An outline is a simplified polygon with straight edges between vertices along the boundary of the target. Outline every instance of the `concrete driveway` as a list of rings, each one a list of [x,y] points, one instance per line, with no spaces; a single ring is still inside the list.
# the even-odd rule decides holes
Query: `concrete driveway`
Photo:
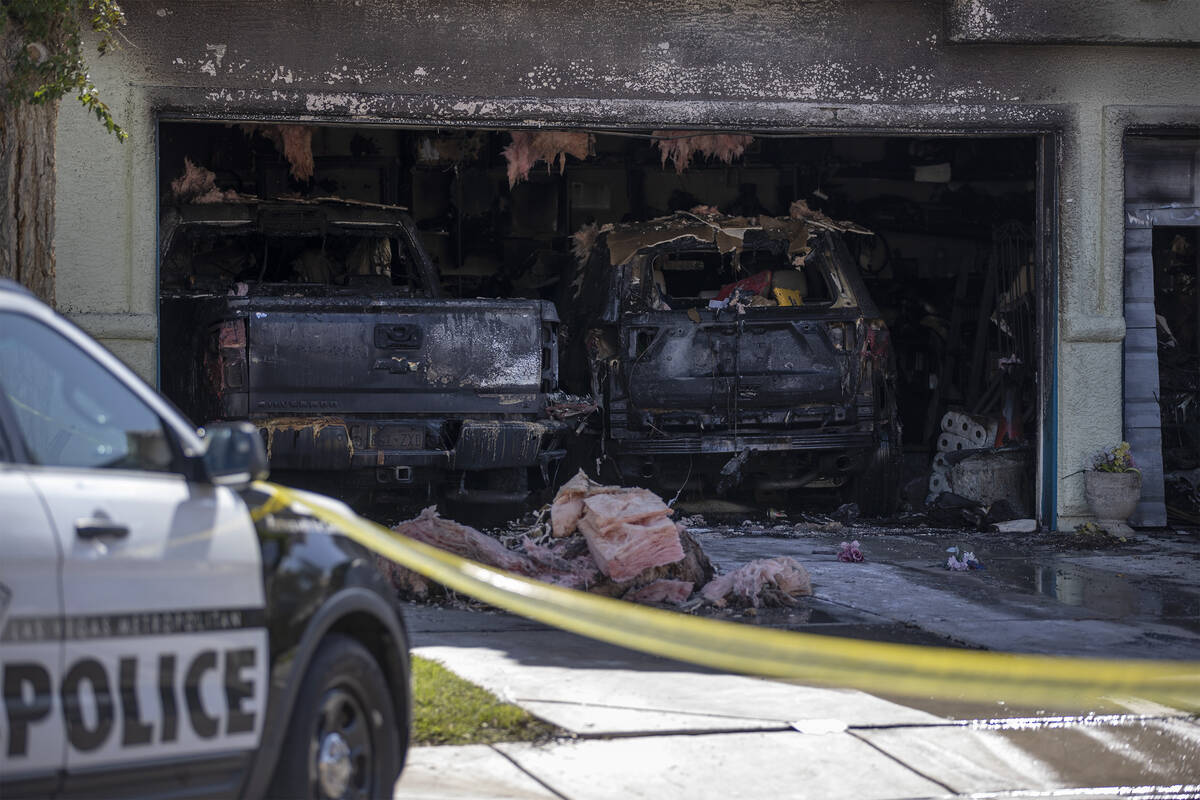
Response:
[[[407,613],[416,654],[441,662],[456,673],[569,732],[572,737],[544,744],[414,748],[396,792],[396,798],[675,798],[790,797],[834,798],[997,797],[1200,797],[1200,717],[1133,698],[1114,698],[1104,706],[1072,717],[997,704],[984,706],[797,685],[712,671],[606,645],[501,613],[412,606]],[[866,638],[1032,652],[1200,660],[1197,544],[1187,536],[1144,539],[1114,551],[1068,552],[975,534],[855,531],[869,557],[862,565],[835,561],[837,533],[794,536],[775,531],[700,531],[703,548],[725,569],[757,556],[790,554],[812,572],[815,595],[799,608],[741,618],[748,623]],[[973,547],[989,570],[952,574],[939,567],[948,543]]]

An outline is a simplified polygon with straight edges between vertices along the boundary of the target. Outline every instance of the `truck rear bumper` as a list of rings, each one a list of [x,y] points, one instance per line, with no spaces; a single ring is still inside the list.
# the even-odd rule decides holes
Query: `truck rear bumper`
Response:
[[[559,452],[550,449],[555,436],[567,427],[555,421],[497,420],[362,419],[325,417],[276,417],[251,420],[258,426],[266,444],[272,469],[314,471],[344,471],[386,468],[400,475],[413,468],[469,471],[542,466]]]
[[[660,438],[613,438],[609,445],[615,453],[623,455],[676,455],[738,453],[748,450],[759,451],[826,451],[870,448],[874,446],[873,432],[868,431],[822,432],[775,434],[748,434],[740,435],[726,434],[676,435]]]

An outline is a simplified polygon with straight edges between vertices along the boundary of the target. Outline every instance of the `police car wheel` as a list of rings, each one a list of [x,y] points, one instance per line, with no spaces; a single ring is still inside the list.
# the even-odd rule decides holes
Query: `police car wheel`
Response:
[[[268,796],[309,800],[362,800],[391,797],[401,766],[400,741],[392,697],[383,674],[373,657],[358,641],[343,635],[331,634],[324,639],[304,676]]]

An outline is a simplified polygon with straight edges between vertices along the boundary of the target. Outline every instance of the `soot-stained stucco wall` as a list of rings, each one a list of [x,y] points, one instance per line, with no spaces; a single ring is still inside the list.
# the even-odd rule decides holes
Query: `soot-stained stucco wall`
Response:
[[[1169,83],[1171,67],[1187,57],[1195,67],[1197,54],[1183,50],[948,46],[941,0],[817,0],[810,2],[678,2],[518,3],[321,0],[306,2],[126,2],[134,48],[125,52],[135,80],[146,85],[212,88],[208,99],[243,108],[256,101],[268,107],[303,101],[287,110],[320,114],[371,113],[387,110],[376,103],[392,95],[498,98],[680,99],[873,103],[1067,102],[1080,69],[1095,89],[1124,84],[1138,92],[1146,88],[1145,67],[1155,67]]]
[[[1081,477],[1072,475],[1090,452],[1121,437],[1121,307],[1121,143],[1125,127],[1141,124],[1200,125],[1200,48],[951,43],[947,31],[962,30],[960,10],[990,10],[983,0],[835,0],[747,2],[683,2],[511,3],[356,0],[167,1],[122,3],[129,18],[124,51],[98,60],[92,72],[133,137],[124,147],[111,142],[79,109],[63,107],[59,135],[58,295],[62,306],[150,378],[155,376],[155,138],[157,120],[168,115],[422,124],[773,128],[802,132],[1047,132],[1057,141],[1057,225],[1058,377],[1055,507],[1066,525],[1084,518]],[[987,35],[1003,42],[1006,29],[993,16]]]

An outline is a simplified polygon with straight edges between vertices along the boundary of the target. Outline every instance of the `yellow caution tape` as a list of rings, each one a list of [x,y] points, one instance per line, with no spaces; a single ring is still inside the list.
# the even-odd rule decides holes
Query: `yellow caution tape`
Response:
[[[256,519],[294,503],[368,549],[449,588],[489,604],[568,631],[656,655],[728,671],[887,694],[1005,703],[1017,706],[1094,710],[1098,704],[1134,697],[1193,712],[1200,711],[1200,661],[1117,660],[1014,654],[875,642],[754,627],[646,607],[548,584],[482,565],[400,535],[380,525],[274,484],[255,484],[275,497],[255,512]]]

